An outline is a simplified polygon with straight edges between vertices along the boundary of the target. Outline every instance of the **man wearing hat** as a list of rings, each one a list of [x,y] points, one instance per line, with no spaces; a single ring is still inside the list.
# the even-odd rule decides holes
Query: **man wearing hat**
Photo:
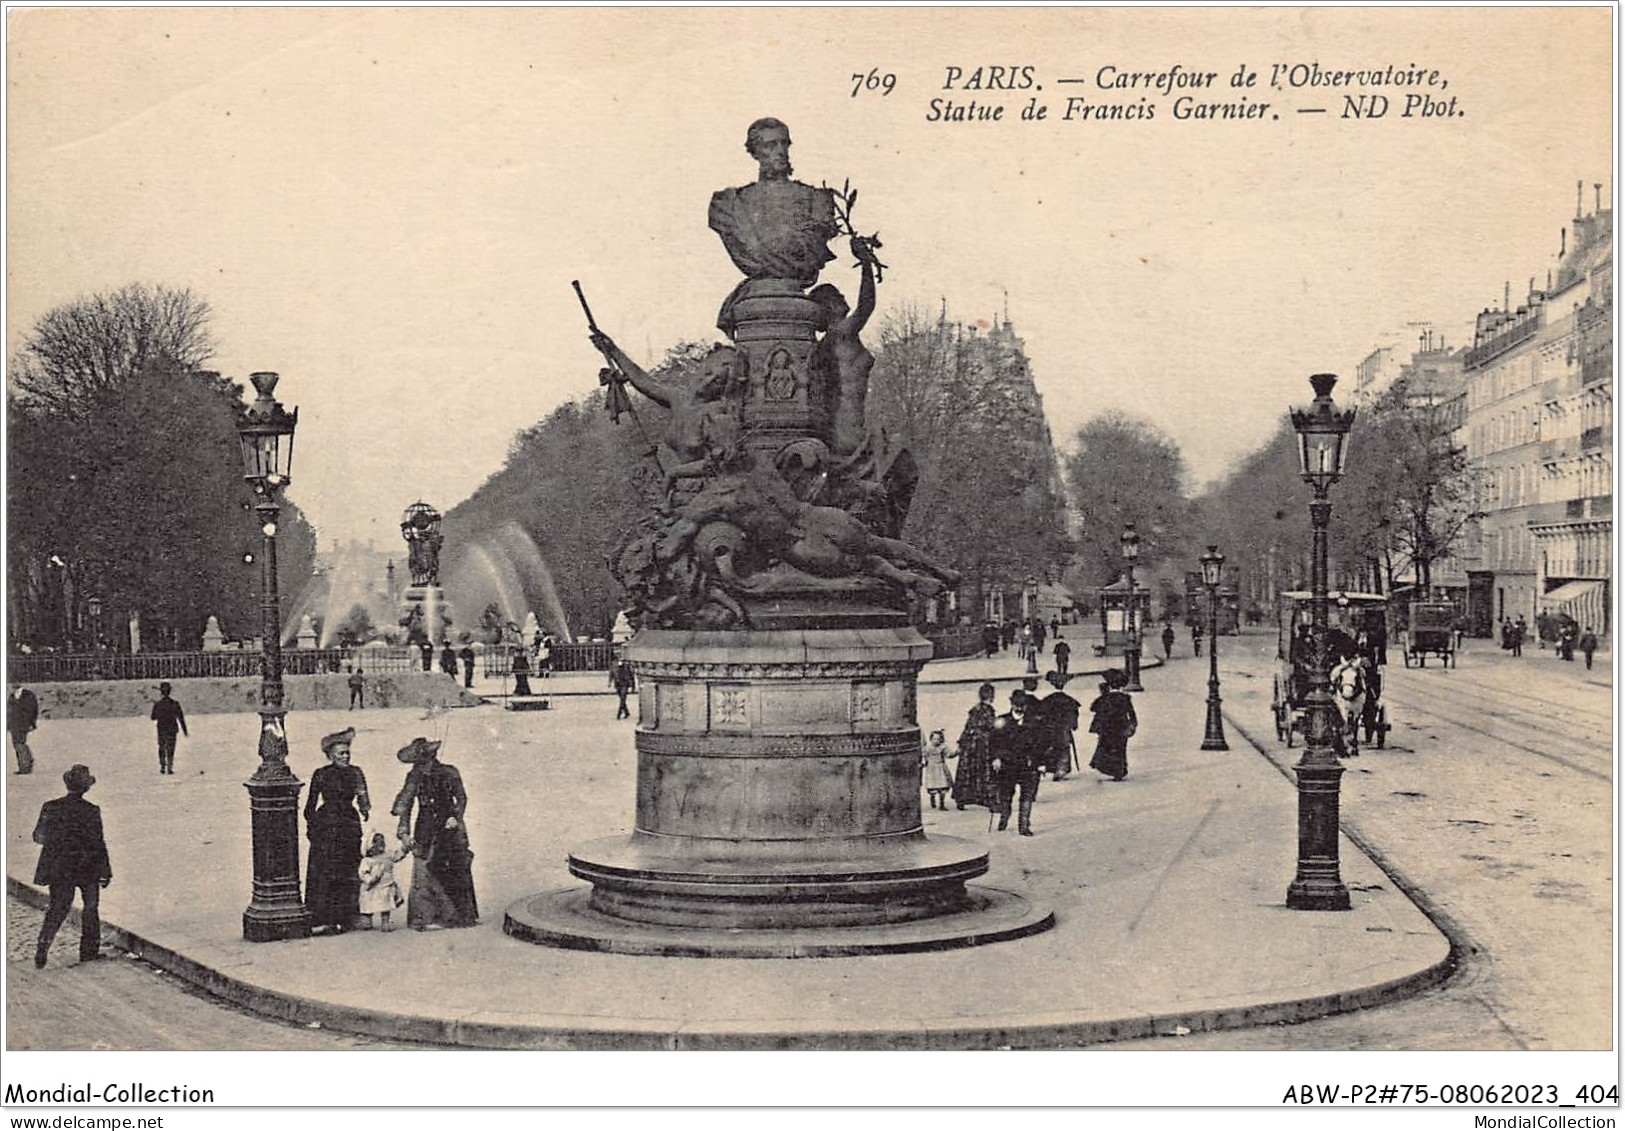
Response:
[[[1049,764],[1053,771],[1053,781],[1065,781],[1075,767],[1075,747],[1074,734],[1080,722],[1081,702],[1064,691],[1069,679],[1068,674],[1053,669],[1044,677],[1054,690],[1038,701],[1034,709],[1047,736]]]
[[[99,890],[111,883],[112,875],[99,807],[84,800],[84,795],[96,781],[87,766],[77,763],[62,775],[69,794],[43,804],[31,839],[42,847],[33,882],[49,888],[49,902],[36,946],[35,968],[46,967],[49,948],[71,909],[76,887],[81,893],[83,906],[79,961],[92,961],[100,956]]]
[[[1010,711],[997,719],[990,737],[990,749],[998,792],[997,805],[999,831],[1007,829],[1016,794],[1019,789],[1018,831],[1021,836],[1032,836],[1031,817],[1042,766],[1047,761],[1046,736],[1032,710],[1033,698],[1026,690],[1018,690],[1011,692]]]
[[[172,685],[168,681],[159,683],[160,699],[153,704],[150,717],[156,722],[160,774],[173,774],[177,734],[189,734],[183,709],[180,704],[171,698]]]

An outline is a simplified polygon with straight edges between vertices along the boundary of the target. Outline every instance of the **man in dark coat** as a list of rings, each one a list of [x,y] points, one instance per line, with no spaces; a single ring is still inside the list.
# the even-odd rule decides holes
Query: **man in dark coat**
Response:
[[[1593,666],[1594,654],[1598,647],[1598,639],[1591,627],[1587,626],[1578,639],[1578,645],[1584,656],[1586,670],[1591,670]]]
[[[474,674],[476,655],[470,643],[465,641],[459,653],[463,672],[463,685],[465,689],[471,688]]]
[[[449,640],[443,642],[439,658],[441,671],[456,680],[458,673],[458,657]]]
[[[172,685],[168,681],[159,683],[160,699],[154,703],[149,716],[156,724],[160,774],[173,775],[176,746],[178,734],[189,734],[183,709],[179,703],[171,698]]]
[[[990,749],[998,792],[999,831],[1007,828],[1016,793],[1019,788],[1018,832],[1024,836],[1032,836],[1031,817],[1041,771],[1047,760],[1047,736],[1035,713],[1029,717],[1032,698],[1024,689],[1011,692],[1011,710],[996,721],[990,739]]]
[[[39,711],[38,700],[32,691],[25,687],[20,687],[8,698],[6,723],[16,757],[18,774],[27,774],[33,771],[34,759],[28,743],[28,735],[36,728]]]
[[[1056,671],[1062,675],[1068,674],[1071,646],[1058,632],[1052,648]]]
[[[629,693],[635,689],[635,677],[630,661],[623,659],[617,663],[612,672],[611,681],[619,701],[618,710],[615,716],[617,720],[631,717],[627,701]]]
[[[63,776],[68,795],[43,804],[31,839],[42,847],[33,882],[49,889],[49,902],[37,943],[34,962],[36,968],[44,968],[52,941],[69,914],[77,887],[83,902],[80,948],[81,963],[99,958],[100,932],[99,891],[110,884],[112,875],[99,808],[83,798],[96,780],[85,765],[75,763]]]
[[[1055,689],[1036,703],[1035,711],[1047,736],[1048,752],[1047,763],[1053,772],[1053,781],[1064,781],[1073,770],[1075,749],[1074,733],[1079,725],[1082,704],[1063,690],[1070,679],[1064,671],[1057,669],[1046,674],[1045,679]],[[1064,642],[1058,640],[1057,648]]]
[[[1171,650],[1175,641],[1175,631],[1171,622],[1165,622],[1161,634],[1161,641],[1165,657],[1167,659],[1171,658]]]

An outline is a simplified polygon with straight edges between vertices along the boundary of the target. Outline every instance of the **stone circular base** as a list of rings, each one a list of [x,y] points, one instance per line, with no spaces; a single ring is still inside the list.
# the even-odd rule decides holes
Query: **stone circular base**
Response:
[[[932,918],[907,922],[831,928],[708,929],[640,923],[605,914],[590,906],[591,890],[582,886],[531,895],[511,905],[505,913],[504,930],[510,936],[540,945],[617,954],[725,958],[815,958],[929,951],[976,946],[1034,935],[1055,926],[1053,911],[1018,894],[982,885],[967,885],[962,909]]]
[[[819,841],[739,841],[661,837],[605,838],[587,844],[569,854],[570,873],[593,884],[591,909],[612,918],[674,928],[771,930],[843,928],[892,924],[957,913],[966,907],[965,882],[987,872],[988,853],[958,838],[917,836]]]

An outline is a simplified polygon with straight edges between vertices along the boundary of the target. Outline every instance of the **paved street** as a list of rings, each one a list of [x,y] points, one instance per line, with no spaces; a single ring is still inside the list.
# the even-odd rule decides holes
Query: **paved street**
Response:
[[[1607,1044],[1612,996],[1609,942],[1611,906],[1609,691],[1605,676],[1534,652],[1516,661],[1484,643],[1470,642],[1459,670],[1390,668],[1385,698],[1395,727],[1386,750],[1367,750],[1346,765],[1344,823],[1396,870],[1472,949],[1464,970],[1445,986],[1396,1004],[1301,1024],[1125,1042],[1112,1047],[1247,1049],[1509,1049],[1594,1048]],[[315,1049],[409,1047],[278,1023],[216,1004],[143,963],[122,959],[77,971],[68,946],[59,946],[52,967],[40,977],[23,966],[39,914],[12,899],[8,974],[12,997],[12,1047],[81,1048],[105,1046],[109,1030],[92,1020],[109,999],[131,1015],[117,1030],[120,1047],[161,1049],[214,1047]],[[1258,758],[1243,731],[1265,746],[1278,766],[1289,766],[1301,751],[1276,744],[1268,715],[1274,638],[1253,635],[1224,641],[1223,669],[1232,759]],[[1039,828],[1083,828],[1104,816],[1099,783],[1087,779],[1072,786],[1049,787],[1039,801]],[[593,722],[612,711],[613,699],[572,696],[522,725],[614,742],[631,736]],[[968,684],[935,684],[920,689],[921,726],[955,729],[973,692]],[[1157,687],[1181,689],[1186,710],[1208,667],[1176,654],[1173,664],[1148,674],[1142,710],[1158,708]],[[546,742],[540,753],[553,796],[568,788],[596,790],[605,769],[617,784],[627,768],[616,755],[566,784]],[[976,812],[934,815],[927,820],[965,836],[983,819]],[[1025,881],[1049,888],[1065,875],[1033,859],[1019,869]],[[451,716],[477,734],[522,718],[475,714]],[[77,723],[106,739],[145,731],[118,720]],[[1200,731],[1200,715],[1149,720],[1154,732]],[[388,729],[419,724],[379,711],[366,715],[364,733],[388,720]],[[555,813],[575,837],[588,827],[567,805]],[[44,991],[64,993],[64,1007],[45,1009]],[[534,741],[514,735],[513,754]],[[228,715],[205,724],[230,730]],[[1156,768],[1140,762],[1140,780]]]
[[[1415,887],[1473,948],[1461,973],[1446,985],[1403,1002],[1299,1025],[1127,1043],[1115,1047],[1246,1049],[1591,1049],[1609,1046],[1612,1010],[1612,695],[1609,670],[1558,661],[1550,651],[1528,650],[1517,660],[1487,641],[1468,640],[1456,669],[1404,668],[1398,648],[1391,650],[1384,696],[1394,728],[1386,750],[1363,749],[1344,775],[1342,822]],[[1240,750],[1243,728],[1284,768],[1302,753],[1276,743],[1269,715],[1274,635],[1224,639],[1221,665],[1231,745]],[[1168,672],[1199,677],[1188,662]]]

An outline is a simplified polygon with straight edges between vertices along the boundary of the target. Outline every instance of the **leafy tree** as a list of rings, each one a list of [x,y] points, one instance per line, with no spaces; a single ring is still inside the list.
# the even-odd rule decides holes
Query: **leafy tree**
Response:
[[[1140,562],[1145,571],[1136,580],[1147,581],[1160,563],[1192,561],[1194,512],[1186,495],[1187,470],[1177,443],[1156,425],[1113,409],[1094,418],[1079,428],[1065,466],[1073,504],[1082,521],[1079,555],[1082,567],[1096,585],[1108,584],[1124,571],[1120,538],[1127,524],[1134,523],[1140,539]]]
[[[1058,461],[1022,343],[1007,324],[986,335],[907,306],[883,322],[868,402],[871,419],[885,429],[892,441],[907,447],[917,464],[919,477],[903,538],[963,572],[972,616],[985,616],[985,599],[994,590],[1019,586],[1029,574],[1056,572],[1070,554]]]
[[[1467,525],[1480,515],[1476,507],[1477,479],[1463,448],[1453,442],[1454,421],[1448,405],[1413,395],[1408,380],[1402,379],[1390,386],[1357,424],[1350,442],[1359,444],[1345,488],[1347,545],[1363,560],[1386,562],[1389,583],[1394,573],[1412,572],[1423,593],[1431,587],[1433,564],[1452,553]]]
[[[244,561],[245,547],[256,543],[250,491],[242,479],[235,425],[244,390],[199,366],[213,348],[207,333],[208,306],[186,292],[136,286],[76,301],[47,314],[29,331],[11,365],[8,430],[8,597],[17,621],[12,641],[66,647],[89,642],[80,620],[88,597],[102,599],[104,633],[115,646],[128,646],[122,627],[132,611],[141,617],[143,648],[197,647],[207,616],[214,613],[235,634],[258,626],[257,569]],[[280,577],[286,590],[304,586],[314,551],[314,535],[295,506],[285,503],[279,526]]]

